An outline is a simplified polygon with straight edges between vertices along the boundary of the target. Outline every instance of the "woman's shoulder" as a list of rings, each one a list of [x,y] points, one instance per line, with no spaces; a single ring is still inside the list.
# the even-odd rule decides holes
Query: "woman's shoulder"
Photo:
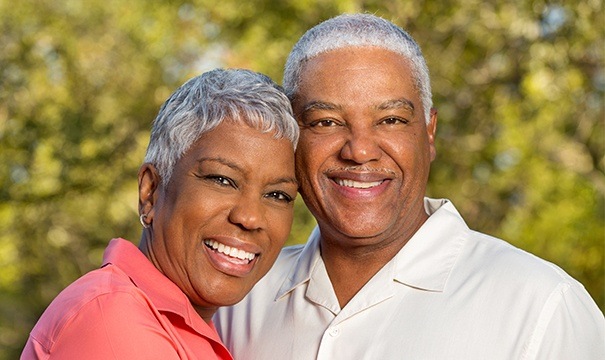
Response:
[[[31,332],[31,336],[44,346],[49,348],[67,333],[73,333],[77,335],[83,328],[102,326],[102,323],[115,322],[129,322],[137,307],[147,308],[145,296],[120,269],[112,265],[108,265],[102,268],[94,270],[82,276],[59,293],[46,309]]]

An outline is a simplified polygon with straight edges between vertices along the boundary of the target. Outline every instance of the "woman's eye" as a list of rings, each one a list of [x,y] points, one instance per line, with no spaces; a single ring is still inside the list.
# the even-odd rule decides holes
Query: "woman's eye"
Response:
[[[236,187],[235,182],[231,179],[227,177],[219,175],[207,175],[206,178],[207,179],[218,184],[222,186],[227,186]]]
[[[267,194],[266,195],[267,198],[271,198],[277,200],[289,203],[293,201],[293,199],[291,196],[284,192],[279,191],[275,191]]]

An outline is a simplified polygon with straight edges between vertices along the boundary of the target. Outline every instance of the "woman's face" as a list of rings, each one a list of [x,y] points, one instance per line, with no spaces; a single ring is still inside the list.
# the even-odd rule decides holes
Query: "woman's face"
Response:
[[[146,214],[144,196],[151,193],[147,220],[151,225],[151,238],[142,240],[147,244],[141,248],[159,270],[181,288],[204,318],[210,318],[218,306],[231,305],[241,300],[271,267],[289,234],[293,218],[293,201],[297,193],[292,143],[285,139],[275,139],[272,133],[263,133],[244,124],[227,121],[203,135],[176,164],[170,183],[164,190],[150,184],[158,180],[155,167],[144,164],[139,175],[141,205]]]

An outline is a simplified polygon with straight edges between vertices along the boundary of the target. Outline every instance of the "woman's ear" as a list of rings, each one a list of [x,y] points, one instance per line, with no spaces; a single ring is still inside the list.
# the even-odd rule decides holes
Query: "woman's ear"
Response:
[[[146,215],[145,217],[146,223],[151,223],[153,220],[153,210],[159,195],[160,187],[160,176],[155,166],[149,163],[144,163],[141,167],[138,174],[139,205],[139,214]]]

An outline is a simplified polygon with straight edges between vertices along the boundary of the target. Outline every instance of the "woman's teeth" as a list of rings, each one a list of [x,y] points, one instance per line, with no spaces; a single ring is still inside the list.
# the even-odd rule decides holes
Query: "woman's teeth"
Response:
[[[209,247],[215,250],[220,253],[243,260],[247,260],[251,261],[255,258],[256,254],[250,253],[240,249],[233,247],[227,246],[214,240],[205,240],[204,243]]]

